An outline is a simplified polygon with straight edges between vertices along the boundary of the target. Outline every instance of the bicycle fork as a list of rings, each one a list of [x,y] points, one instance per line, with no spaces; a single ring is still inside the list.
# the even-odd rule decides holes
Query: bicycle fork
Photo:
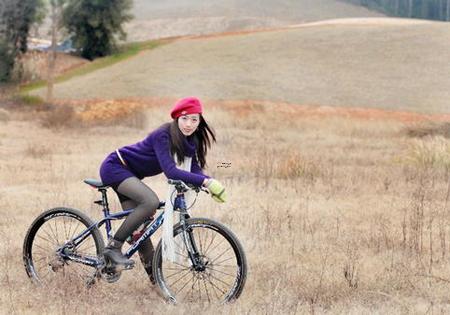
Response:
[[[194,270],[200,272],[205,270],[208,262],[205,263],[203,257],[199,253],[195,239],[191,228],[187,227],[186,223],[186,219],[191,218],[187,212],[183,213],[183,211],[180,215],[180,223],[182,227],[182,231],[183,241],[187,250],[190,259]]]

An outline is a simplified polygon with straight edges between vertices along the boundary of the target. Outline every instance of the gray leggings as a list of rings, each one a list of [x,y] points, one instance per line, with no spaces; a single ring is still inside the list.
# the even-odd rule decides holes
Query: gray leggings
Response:
[[[126,179],[118,185],[116,192],[129,198],[128,200],[122,200],[121,205],[123,210],[134,208],[134,210],[125,220],[119,228],[113,238],[123,242],[129,236],[143,223],[154,216],[159,205],[159,199],[154,191],[136,177],[131,177]],[[154,249],[150,238],[143,243],[139,249],[139,254],[145,268],[146,267],[150,266]]]

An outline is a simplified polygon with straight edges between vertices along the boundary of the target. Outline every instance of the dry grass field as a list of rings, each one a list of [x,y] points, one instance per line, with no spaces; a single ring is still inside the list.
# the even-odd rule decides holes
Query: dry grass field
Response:
[[[99,99],[138,97],[180,97],[193,94],[202,98],[231,100],[260,100],[298,104],[380,108],[423,112],[448,113],[450,106],[450,78],[449,74],[450,46],[450,29],[447,23],[430,22],[396,19],[347,19],[271,31],[230,35],[180,39],[172,43],[142,53],[121,63],[57,84],[55,91],[56,97],[62,99]],[[46,92],[42,89],[32,92],[44,96]]]
[[[36,216],[47,208],[63,205],[81,209],[95,219],[102,215],[94,202],[97,193],[81,181],[85,178],[98,177],[98,168],[106,154],[119,147],[139,140],[167,119],[170,106],[153,103],[144,108],[135,105],[135,116],[126,109],[120,115],[120,105],[111,100],[108,106],[101,106],[104,116],[95,116],[89,107],[73,112],[69,110],[27,112],[9,109],[0,111],[0,277],[0,313],[19,314],[158,314],[314,314],[318,313],[347,314],[444,314],[450,311],[450,128],[446,123],[408,122],[391,119],[373,119],[303,113],[292,108],[258,103],[246,104],[246,107],[206,105],[206,118],[217,131],[218,141],[209,154],[207,173],[221,180],[229,190],[229,202],[220,206],[206,195],[202,195],[192,214],[213,218],[226,224],[238,235],[247,253],[249,272],[246,287],[240,299],[231,305],[185,305],[173,306],[165,304],[149,283],[141,266],[125,273],[116,284],[100,283],[90,290],[70,283],[45,291],[30,284],[22,264],[22,244],[27,228]],[[164,176],[145,180],[162,197],[165,191]],[[231,162],[231,168],[217,168],[220,162]],[[117,198],[110,194],[113,207],[118,210]],[[110,120],[92,120],[87,117],[106,117]],[[64,120],[66,127],[56,123]],[[117,109],[109,115],[109,108]]]

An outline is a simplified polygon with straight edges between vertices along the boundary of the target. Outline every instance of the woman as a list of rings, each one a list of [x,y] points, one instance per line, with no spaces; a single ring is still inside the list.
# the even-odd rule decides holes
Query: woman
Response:
[[[121,249],[124,242],[144,221],[152,220],[160,201],[154,191],[141,181],[144,177],[153,176],[164,172],[167,178],[182,180],[193,185],[206,187],[217,202],[226,202],[226,195],[224,187],[217,181],[204,174],[201,170],[205,167],[207,150],[211,145],[211,140],[216,141],[214,133],[207,124],[202,115],[202,105],[196,97],[189,97],[180,100],[176,103],[171,112],[172,122],[164,124],[152,132],[143,140],[135,144],[123,147],[110,154],[101,165],[100,174],[103,183],[111,186],[117,194],[124,210],[134,208],[133,212],[127,217],[108,244],[104,251],[105,261],[113,265],[118,269],[128,268],[134,265],[134,261],[126,258],[122,253]],[[140,248],[139,253],[142,262],[147,272],[151,277],[151,262],[153,254],[153,246],[149,238]],[[181,164],[186,157],[192,157],[191,172],[185,171],[176,167],[176,163]],[[177,161],[173,160],[176,154]]]

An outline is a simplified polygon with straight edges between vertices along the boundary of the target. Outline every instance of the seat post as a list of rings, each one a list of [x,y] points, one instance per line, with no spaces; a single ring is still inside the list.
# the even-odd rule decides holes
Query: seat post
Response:
[[[100,191],[102,195],[102,198],[101,203],[103,207],[103,209],[102,210],[105,218],[109,217],[110,214],[108,201],[107,198],[107,189],[103,188],[99,188],[98,191]],[[106,220],[105,224],[106,226],[106,230],[108,237],[108,239],[112,238],[112,229],[110,220]]]
[[[107,194],[106,189],[102,188],[101,188],[97,190],[100,191],[102,195],[101,205],[103,206],[103,211],[105,215],[109,215],[109,206],[107,198]]]

